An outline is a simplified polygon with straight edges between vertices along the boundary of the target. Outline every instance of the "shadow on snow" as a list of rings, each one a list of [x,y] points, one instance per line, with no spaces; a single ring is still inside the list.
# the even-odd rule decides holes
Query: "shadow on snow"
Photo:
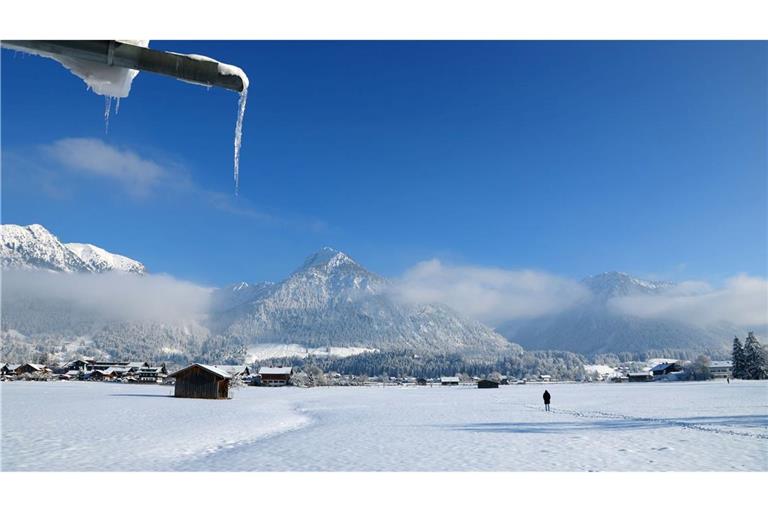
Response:
[[[768,415],[745,415],[743,416],[725,416],[719,417],[709,416],[672,418],[624,419],[604,419],[587,421],[543,422],[507,422],[485,423],[471,423],[455,425],[439,425],[450,430],[495,433],[525,433],[542,434],[602,430],[606,431],[643,430],[676,427],[716,427],[720,426],[727,427],[758,428],[768,427]]]

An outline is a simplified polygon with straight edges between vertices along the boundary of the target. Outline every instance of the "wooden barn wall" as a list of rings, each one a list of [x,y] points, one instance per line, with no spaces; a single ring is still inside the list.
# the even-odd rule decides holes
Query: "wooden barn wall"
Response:
[[[218,391],[222,388],[218,383],[224,379],[218,378],[214,375],[198,367],[194,367],[176,377],[175,392],[175,397],[198,398],[227,398],[226,391],[228,387],[225,383],[223,387],[225,391],[224,397],[220,395]]]

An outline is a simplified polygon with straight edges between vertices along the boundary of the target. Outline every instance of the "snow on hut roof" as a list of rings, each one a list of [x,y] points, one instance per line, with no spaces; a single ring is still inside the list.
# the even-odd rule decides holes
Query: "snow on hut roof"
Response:
[[[660,371],[666,369],[676,363],[674,362],[664,362],[666,363],[661,363],[656,365],[651,368],[651,371]]]
[[[733,365],[732,361],[711,361],[711,363],[707,366],[710,368],[729,368],[733,366]]]
[[[290,375],[292,371],[292,367],[288,366],[289,367],[260,367],[259,374],[267,374],[276,375],[274,374],[283,375]]]
[[[197,366],[202,368],[221,377],[229,379],[232,378],[230,374],[223,370],[214,366],[197,363],[192,363],[194,364],[188,366],[173,373],[168,376],[171,377],[176,377],[180,373],[184,371],[193,366]]]
[[[441,382],[459,382],[459,377],[453,376],[451,377],[442,377],[440,378]]]

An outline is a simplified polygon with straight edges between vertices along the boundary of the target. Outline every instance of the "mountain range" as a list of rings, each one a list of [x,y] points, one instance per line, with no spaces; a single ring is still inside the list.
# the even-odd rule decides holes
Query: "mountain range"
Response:
[[[27,296],[25,280],[39,293],[40,285],[31,275],[12,273],[13,293],[3,293],[3,336],[8,345],[40,343],[45,340],[53,347],[71,346],[69,351],[97,351],[116,356],[240,361],[257,359],[276,351],[285,355],[299,355],[324,349],[329,353],[353,354],[369,350],[413,350],[419,353],[459,354],[471,358],[492,359],[504,354],[521,353],[523,349],[479,322],[466,318],[442,304],[404,304],[388,293],[389,281],[364,268],[344,253],[327,247],[308,258],[301,267],[279,283],[238,284],[210,291],[206,312],[195,317],[155,319],[105,318],[95,313],[94,299],[82,300],[80,290],[72,289],[70,298],[56,290],[41,300],[41,295]],[[7,225],[2,228],[1,260],[4,269],[44,270],[57,275],[104,275],[104,287],[121,285],[122,281],[106,278],[107,274],[129,276],[151,284],[152,277],[141,263],[88,244],[64,244],[40,225],[24,226]],[[87,286],[91,292],[95,281],[90,279]]]
[[[410,350],[425,354],[454,354],[487,360],[524,350],[563,350],[589,355],[604,353],[669,351],[724,353],[739,329],[731,324],[693,325],[673,320],[633,316],[614,307],[613,301],[623,297],[664,295],[675,283],[640,279],[621,272],[609,272],[586,278],[581,283],[589,292],[589,298],[559,312],[522,321],[507,322],[493,329],[469,318],[441,303],[405,304],[389,292],[392,282],[366,269],[341,251],[327,247],[308,257],[300,267],[281,282],[239,283],[216,289],[199,289],[206,306],[194,315],[171,315],[161,318],[102,317],[91,304],[104,299],[73,300],[60,292],[40,295],[38,282],[11,270],[33,270],[44,275],[105,276],[88,282],[116,286],[110,275],[151,283],[153,278],[142,263],[86,243],[63,243],[41,225],[3,225],[0,231],[0,257],[6,280],[19,286],[3,285],[2,333],[5,344],[19,349],[41,343],[67,352],[88,351],[114,356],[243,361],[269,357],[325,353],[347,355],[373,350]],[[38,295],[27,295],[26,288],[37,288]]]
[[[112,253],[91,244],[77,243],[62,243],[44,227],[38,224],[23,226],[7,224],[0,226],[0,262],[2,268],[39,269],[70,273],[80,272],[97,273],[112,271],[127,272],[143,275],[146,270],[142,263],[124,256]]]

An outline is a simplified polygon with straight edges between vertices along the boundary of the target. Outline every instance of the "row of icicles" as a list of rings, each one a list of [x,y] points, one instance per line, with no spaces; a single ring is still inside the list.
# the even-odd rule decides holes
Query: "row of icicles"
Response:
[[[237,118],[235,129],[234,146],[234,172],[235,194],[237,196],[239,192],[239,174],[240,152],[242,140],[242,133],[243,121],[247,98],[247,86],[240,94],[238,103]],[[108,133],[110,116],[113,97],[109,96],[105,96],[105,110],[104,115],[105,129],[105,133]],[[120,98],[115,98],[115,115],[119,113]]]

